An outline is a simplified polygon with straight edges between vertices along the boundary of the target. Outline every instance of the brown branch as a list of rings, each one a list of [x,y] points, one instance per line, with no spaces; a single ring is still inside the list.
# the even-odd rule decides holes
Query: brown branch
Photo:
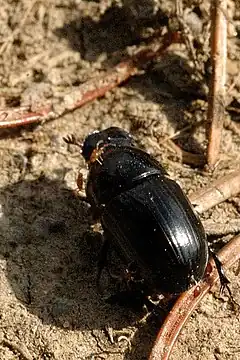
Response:
[[[150,355],[149,360],[167,360],[171,353],[173,347],[182,328],[193,311],[208,292],[213,285],[219,278],[218,273],[215,267],[212,258],[210,261],[210,265],[214,270],[195,286],[180,296],[173,307],[166,319],[157,337],[157,339]],[[240,235],[235,237],[219,251],[218,256],[225,268],[231,267],[236,261],[240,259]],[[196,297],[196,292],[200,294]]]
[[[15,127],[26,124],[55,119],[86,104],[87,103],[105,95],[107,91],[111,90],[124,82],[132,76],[137,74],[140,67],[147,64],[155,58],[163,54],[164,52],[172,43],[181,41],[178,33],[168,33],[163,36],[162,45],[157,45],[153,50],[153,46],[149,46],[137,52],[135,55],[120,63],[102,76],[92,79],[81,85],[74,91],[65,95],[62,102],[56,105],[53,104],[47,107],[42,107],[36,112],[31,112],[30,109],[22,108],[8,108],[0,110],[0,129],[3,128]]]
[[[22,106],[24,107],[14,108],[9,108],[1,109],[0,112],[0,129],[7,128],[15,127],[32,123],[35,123],[40,121],[49,120],[56,118],[58,115],[53,111],[51,106],[40,108],[35,112],[30,111],[30,107]]]
[[[194,206],[195,210],[200,214],[206,211],[216,205],[220,203],[233,196],[236,196],[240,191],[240,168],[234,172],[227,175],[215,181],[208,187],[194,193],[189,196],[190,200]]]
[[[227,23],[225,15],[227,4],[227,0],[212,0],[211,11],[211,50],[212,74],[209,92],[208,109],[208,124],[207,135],[208,139],[207,162],[210,168],[214,167],[218,159],[221,142],[221,136],[224,118],[225,96],[226,69],[227,47]]]

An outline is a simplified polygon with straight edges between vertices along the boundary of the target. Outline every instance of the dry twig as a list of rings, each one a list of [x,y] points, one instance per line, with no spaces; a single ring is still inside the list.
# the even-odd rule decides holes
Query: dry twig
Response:
[[[211,50],[212,74],[209,92],[208,107],[208,121],[207,132],[209,132],[208,137],[207,162],[210,168],[214,167],[218,159],[221,142],[221,136],[224,118],[225,96],[226,69],[227,49],[227,21],[225,16],[227,4],[227,0],[212,0],[211,13]]]
[[[172,43],[180,41],[178,33],[168,33],[164,35],[162,43],[153,49],[153,46],[149,46],[139,51],[132,57],[120,63],[111,70],[102,76],[92,79],[81,85],[74,91],[66,95],[58,108],[52,104],[52,106],[42,107],[41,106],[37,112],[30,112],[30,109],[23,111],[23,108],[5,109],[0,110],[0,128],[4,128],[15,127],[26,124],[55,119],[86,104],[87,103],[105,95],[107,91],[111,90],[125,81],[132,76],[137,74],[141,66],[145,65],[155,58],[163,54],[164,52]]]
[[[189,197],[196,211],[200,214],[206,211],[216,205],[224,201],[233,196],[236,196],[240,191],[240,169],[236,170],[236,171],[229,174],[215,181],[208,187],[196,192]]]
[[[41,121],[53,119],[57,117],[57,114],[53,111],[51,107],[47,107],[39,108],[37,112],[32,112],[30,108],[25,106],[21,106],[23,107],[14,108],[10,108],[0,109],[0,130],[2,127],[2,129],[20,126],[38,122]]]

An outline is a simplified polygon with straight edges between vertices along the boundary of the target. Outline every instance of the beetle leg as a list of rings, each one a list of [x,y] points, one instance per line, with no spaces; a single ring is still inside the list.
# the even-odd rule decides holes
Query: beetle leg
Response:
[[[68,135],[65,137],[63,137],[63,140],[68,144],[76,145],[76,146],[80,147],[81,150],[82,148],[82,144],[75,136],[71,134],[72,135]]]
[[[122,280],[122,277],[112,274],[108,266],[107,265],[107,257],[109,253],[111,250],[110,245],[111,241],[109,241],[108,236],[107,238],[105,231],[103,236],[104,240],[100,253],[97,268],[98,266],[97,279],[97,286],[100,290],[99,292],[101,293],[100,281],[102,272],[106,266],[106,268],[107,272],[110,278],[118,281]]]
[[[223,266],[221,262],[217,256],[214,252],[210,250],[210,252],[212,256],[216,266],[220,280],[221,285],[220,290],[220,294],[222,294],[224,289],[226,288],[231,296],[231,291],[228,285],[230,282],[226,276],[224,271]]]
[[[225,274],[222,263],[214,252],[210,250],[210,252],[212,256],[215,263],[216,267],[220,280],[220,285],[221,283],[220,290],[220,294],[222,294],[225,289],[227,290],[232,304],[239,306],[239,305],[235,300],[233,297],[230,287],[228,285],[230,282],[226,275]]]
[[[104,242],[100,251],[100,253],[97,268],[98,266],[97,277],[97,288],[99,293],[101,294],[102,292],[102,290],[100,285],[100,281],[102,273],[103,270],[107,263],[107,256],[109,249],[109,242],[105,237]]]
[[[99,220],[101,217],[102,212],[104,208],[104,206],[103,205],[97,206],[94,204],[93,204],[89,201],[87,202],[91,205],[90,212],[92,215],[93,222],[94,221],[99,221]]]
[[[125,270],[123,280],[125,280],[126,287],[131,291],[137,289],[142,291],[145,290],[146,285],[140,274],[138,270],[135,262],[131,262]]]
[[[111,250],[111,237],[108,233],[106,229],[104,229],[104,235],[103,233],[104,241],[100,253],[98,262],[97,281],[97,288],[99,293],[102,294],[103,292],[100,283],[102,272],[105,267],[110,277],[115,280],[118,280],[118,286],[120,286],[119,290],[114,294],[109,296],[104,300],[109,303],[123,305],[127,305],[133,308],[137,308],[142,309],[146,302],[146,297],[143,290],[143,285],[141,281],[137,281],[129,274],[133,274],[134,265],[130,264],[131,271],[127,271],[127,276],[116,276],[111,273],[107,265],[107,261],[108,255]],[[122,286],[126,288],[125,290],[120,289]]]

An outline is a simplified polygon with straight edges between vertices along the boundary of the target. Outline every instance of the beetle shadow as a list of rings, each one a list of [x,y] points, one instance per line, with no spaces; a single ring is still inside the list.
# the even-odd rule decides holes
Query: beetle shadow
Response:
[[[7,262],[6,275],[10,288],[9,293],[14,295],[27,308],[29,312],[41,319],[43,323],[70,329],[103,329],[108,324],[117,329],[128,325],[136,320],[136,313],[119,306],[114,306],[106,303],[97,292],[96,281],[96,266],[100,247],[99,238],[90,244],[84,236],[85,232],[90,230],[91,222],[87,204],[79,200],[72,190],[67,189],[65,183],[59,180],[50,180],[44,176],[36,180],[30,181],[24,180],[8,186],[3,189],[0,195],[2,205],[0,255]]]
[[[96,61],[104,52],[110,58],[112,54],[116,58],[118,51],[120,56],[128,54],[126,50],[127,46],[138,45],[144,38],[142,34],[147,27],[158,29],[162,25],[166,23],[167,18],[159,9],[158,13],[154,11],[154,0],[149,0],[135,1],[123,0],[122,7],[114,3],[102,14],[98,20],[95,20],[97,14],[90,16],[81,16],[70,22],[55,30],[55,34],[60,38],[67,39],[71,48],[80,53],[83,59],[92,62]]]
[[[131,78],[125,86],[135,90],[144,97],[145,100],[161,105],[161,113],[163,113],[163,120],[165,116],[169,124],[171,124],[175,132],[179,131],[189,125],[189,130],[183,132],[174,142],[183,149],[198,154],[204,154],[204,148],[195,137],[192,130],[199,120],[199,114],[198,119],[193,116],[189,119],[186,118],[186,112],[192,113],[192,101],[202,100],[206,101],[206,96],[204,87],[205,85],[193,78],[193,68],[189,66],[189,62],[184,58],[177,54],[171,53],[166,53],[162,58],[150,66],[145,73]],[[138,119],[132,118],[132,132],[138,131]],[[139,118],[140,127],[145,125]],[[158,114],[158,115],[161,120],[161,114]],[[201,114],[201,118],[205,115]],[[135,128],[135,120],[137,125]]]

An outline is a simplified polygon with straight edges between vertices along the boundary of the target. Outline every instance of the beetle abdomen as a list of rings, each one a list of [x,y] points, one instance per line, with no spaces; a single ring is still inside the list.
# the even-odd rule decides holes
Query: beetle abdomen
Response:
[[[127,265],[134,261],[137,265],[143,278],[150,287],[163,292],[174,293],[185,291],[188,287],[202,278],[205,270],[208,258],[208,250],[204,230],[200,221],[195,214],[191,205],[182,191],[178,184],[166,177],[160,177],[156,175],[145,179],[139,184],[133,188],[123,192],[114,198],[107,204],[102,216],[102,223],[104,228],[108,229],[112,239]]]

